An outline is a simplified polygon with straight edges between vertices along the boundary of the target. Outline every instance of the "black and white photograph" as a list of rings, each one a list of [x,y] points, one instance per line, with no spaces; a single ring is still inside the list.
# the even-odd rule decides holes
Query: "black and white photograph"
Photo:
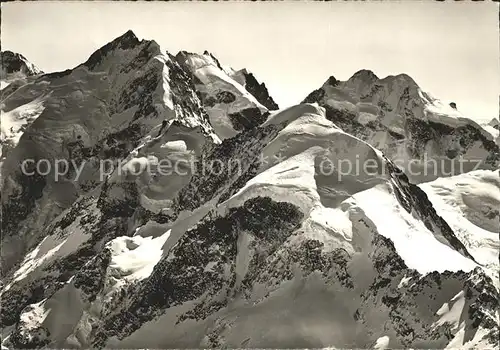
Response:
[[[0,170],[1,211],[0,306],[1,349],[494,349],[500,343],[500,121],[500,68],[499,1],[468,1],[67,1],[10,1],[1,3]]]

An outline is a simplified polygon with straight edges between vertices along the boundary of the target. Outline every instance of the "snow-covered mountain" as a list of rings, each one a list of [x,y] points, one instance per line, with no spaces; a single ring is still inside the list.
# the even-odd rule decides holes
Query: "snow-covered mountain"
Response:
[[[382,119],[388,135],[396,130],[419,146],[426,141],[404,131],[405,118],[422,120],[399,112],[407,82],[391,83],[380,99],[392,103],[394,126],[375,110],[338,116],[336,112],[379,103],[360,104],[343,88],[321,88],[301,104],[279,110],[267,90],[251,73],[222,66],[214,55],[181,52],[174,56],[162,50],[155,41],[140,40],[130,31],[93,53],[85,63],[67,71],[41,75],[2,98],[2,114],[27,110],[37,100],[41,111],[6,155],[2,167],[2,253],[1,318],[3,346],[9,348],[195,348],[220,347],[243,348],[411,348],[490,348],[499,342],[498,288],[494,279],[498,274],[498,235],[494,234],[500,200],[498,172],[481,170],[417,185],[399,168],[393,154],[374,142],[372,127],[363,121]],[[464,119],[432,113],[433,123],[471,131],[462,150],[466,156],[471,148],[492,147],[483,129]],[[47,175],[23,173],[19,165],[25,160],[71,161],[70,172],[57,177],[53,168]],[[342,171],[338,164],[371,163],[371,171]],[[477,152],[487,169],[495,165],[495,149]],[[362,92],[373,89],[353,78],[349,83],[329,82],[333,87],[343,83]],[[164,160],[179,166],[166,174],[160,169]]]
[[[497,145],[500,145],[500,122],[498,118],[493,118],[487,123],[481,124],[481,126],[493,136]]]
[[[231,72],[226,72],[215,57],[207,52],[202,55],[184,52],[180,52],[176,57],[177,60],[186,71],[191,72],[195,87],[203,104],[206,109],[209,116],[209,120],[215,131],[222,139],[234,137],[239,131],[257,126],[265,120],[265,116],[269,110],[256,99],[245,87],[246,80],[238,82],[235,78],[239,77],[235,73],[233,79]]]
[[[25,85],[34,79],[32,77],[44,73],[20,54],[9,51],[2,51],[0,54],[1,65],[0,74],[0,94],[2,101],[20,86]],[[19,109],[15,108],[6,112],[3,103],[0,106],[2,112],[1,135],[0,142],[2,146],[2,153],[16,145],[24,130],[41,114],[42,100],[34,99]]]
[[[414,80],[405,73],[380,79],[371,70],[360,70],[345,82],[339,81],[332,76],[318,89],[312,92],[304,101],[310,103],[317,102],[327,110],[327,118],[348,132],[383,151],[385,155],[407,171],[412,182],[430,181],[442,176],[448,176],[479,169],[496,170],[500,163],[500,154],[499,145],[494,143],[496,138],[474,121],[461,115],[455,102],[446,103],[421,90]]]
[[[22,75],[28,76],[37,75],[43,72],[33,64],[26,59],[23,55],[9,51],[1,51],[0,56],[2,64],[1,67],[1,78],[5,79],[14,74],[18,73]]]

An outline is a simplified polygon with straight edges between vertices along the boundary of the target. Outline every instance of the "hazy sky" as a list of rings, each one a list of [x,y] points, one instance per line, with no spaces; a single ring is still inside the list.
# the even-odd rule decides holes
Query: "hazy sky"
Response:
[[[378,1],[374,2],[329,2],[325,3],[295,2],[264,3],[260,2],[239,3],[183,2],[57,2],[35,3],[18,2],[2,3],[1,39],[3,48],[21,53],[43,70],[47,72],[71,68],[85,61],[93,51],[129,29],[133,30],[139,38],[154,39],[166,50],[174,54],[181,50],[197,52],[210,51],[223,63],[237,69],[246,67],[268,86],[271,94],[281,107],[299,102],[310,92],[319,87],[331,74],[343,81],[362,68],[371,69],[380,77],[404,72],[413,77],[422,89],[443,100],[456,102],[459,110],[471,116],[488,119],[498,115],[500,80],[498,13],[498,4],[487,2]]]

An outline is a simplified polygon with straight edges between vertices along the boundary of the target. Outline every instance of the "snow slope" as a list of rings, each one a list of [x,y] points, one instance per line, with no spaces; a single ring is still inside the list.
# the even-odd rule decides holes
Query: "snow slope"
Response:
[[[18,142],[25,129],[43,112],[45,97],[42,96],[24,105],[7,112],[2,112],[1,115],[2,120],[1,125],[1,138],[2,148],[15,146]]]
[[[498,171],[481,170],[446,178],[441,178],[432,182],[420,185],[427,195],[439,214],[449,223],[457,236],[479,263],[491,268],[494,278],[498,283],[498,253],[500,249],[499,237],[500,227],[499,209],[500,205],[500,179]]]

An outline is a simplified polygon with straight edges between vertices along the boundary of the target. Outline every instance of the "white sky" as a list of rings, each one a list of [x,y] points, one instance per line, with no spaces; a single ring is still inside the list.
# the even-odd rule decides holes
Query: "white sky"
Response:
[[[156,40],[163,48],[174,54],[181,50],[196,52],[210,51],[224,64],[237,69],[245,67],[252,71],[260,81],[264,81],[274,99],[283,107],[300,102],[308,93],[317,88],[331,75],[343,81],[360,69],[371,69],[380,77],[402,73],[411,75],[422,89],[446,101],[454,101],[462,112],[477,119],[489,119],[498,115],[500,83],[498,4],[490,2],[437,2],[431,1],[335,2],[318,3],[304,2],[216,2],[80,2],[16,2],[2,3],[1,41],[2,49],[22,53],[33,63],[47,72],[71,68],[85,61],[93,51],[131,28],[139,38]]]

